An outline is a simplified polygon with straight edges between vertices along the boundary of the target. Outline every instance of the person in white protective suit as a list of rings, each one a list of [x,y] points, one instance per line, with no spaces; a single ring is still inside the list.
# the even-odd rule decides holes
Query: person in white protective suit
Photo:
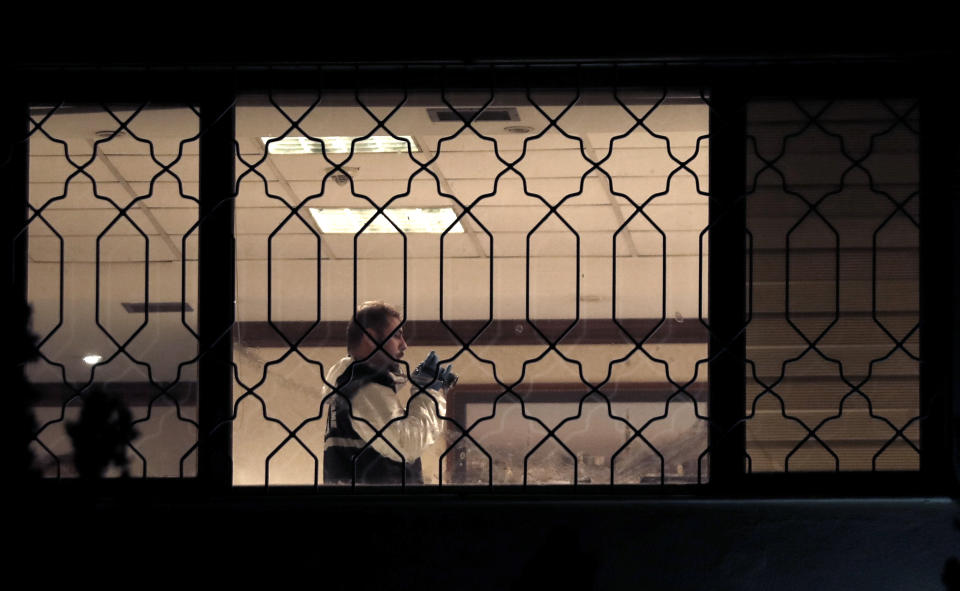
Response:
[[[347,355],[329,370],[323,392],[324,397],[333,392],[325,405],[327,421],[324,443],[324,484],[423,484],[423,474],[420,457],[428,446],[442,437],[442,423],[437,416],[446,414],[446,392],[456,380],[449,367],[441,369],[433,352],[418,367],[411,380],[407,379],[401,361],[407,348],[398,310],[383,302],[366,302],[360,305],[347,331]],[[399,403],[398,394],[409,382],[412,389],[406,410]]]

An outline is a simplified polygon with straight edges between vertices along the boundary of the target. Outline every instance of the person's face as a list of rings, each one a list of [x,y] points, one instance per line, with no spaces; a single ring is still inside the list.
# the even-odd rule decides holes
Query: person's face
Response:
[[[382,351],[377,351],[367,363],[396,370],[407,348],[402,329],[397,329],[400,323],[400,319],[391,317],[383,331],[370,330],[371,334],[382,342]],[[368,355],[377,348],[375,344],[366,336],[364,340],[365,350],[364,356]]]
[[[397,361],[401,360],[407,347],[403,333],[403,329],[397,329],[400,323],[399,319],[395,318],[390,318],[387,327],[379,337],[387,339],[383,344],[383,350],[392,358],[391,362],[396,365]],[[392,332],[393,334],[387,338]]]

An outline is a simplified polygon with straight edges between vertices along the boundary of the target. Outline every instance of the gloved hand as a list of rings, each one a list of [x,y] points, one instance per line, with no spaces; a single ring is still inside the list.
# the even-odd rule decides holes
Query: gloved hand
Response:
[[[430,389],[449,389],[458,382],[458,375],[452,373],[452,363],[444,368],[440,367],[435,351],[431,351],[425,360],[418,365],[410,377],[411,381],[422,387]]]

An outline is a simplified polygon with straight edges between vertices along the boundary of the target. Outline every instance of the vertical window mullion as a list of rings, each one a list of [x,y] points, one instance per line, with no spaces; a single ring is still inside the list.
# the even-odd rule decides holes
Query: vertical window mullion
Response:
[[[198,262],[198,320],[200,341],[199,400],[200,439],[198,473],[205,485],[214,489],[226,488],[232,484],[231,447],[231,430],[233,374],[232,329],[235,318],[235,250],[234,227],[235,173],[235,97],[232,92],[211,91],[205,95],[200,107],[202,134],[199,147],[200,211]],[[207,89],[231,87],[214,79]]]
[[[957,386],[960,382],[960,332],[956,307],[960,293],[958,289],[960,241],[956,231],[960,214],[957,168],[956,134],[958,130],[958,119],[951,95],[941,86],[927,89],[921,98],[920,173],[920,319],[921,379],[920,470],[926,484],[939,493],[957,485],[957,443],[953,417],[957,416]]]
[[[29,144],[24,140],[28,132],[28,104],[14,95],[3,102],[3,116],[0,145],[0,181],[9,213],[4,216],[6,239],[4,243],[3,257],[5,292],[9,304],[18,306],[26,302],[27,292],[26,272],[27,252],[26,232],[24,230],[28,211]]]
[[[13,313],[12,339],[17,357],[14,362],[6,364],[7,369],[4,383],[17,389],[8,400],[4,410],[3,432],[11,435],[6,440],[15,446],[9,451],[10,465],[13,470],[13,479],[16,484],[28,474],[26,465],[20,462],[28,457],[23,446],[28,444],[23,438],[25,415],[29,401],[27,392],[21,388],[25,383],[23,358],[33,352],[23,349],[29,342],[26,269],[27,265],[27,233],[24,227],[28,216],[29,149],[27,140],[29,112],[28,102],[12,90],[21,86],[14,82],[2,103],[2,119],[0,123],[0,188],[7,208],[4,216],[3,278],[5,309]]]
[[[745,336],[746,284],[745,251],[746,208],[744,199],[746,170],[745,133],[746,121],[744,100],[727,85],[711,89],[709,188],[709,314],[710,338],[709,347],[710,483],[718,488],[727,489],[742,479],[745,471],[745,427],[742,421],[745,407]]]

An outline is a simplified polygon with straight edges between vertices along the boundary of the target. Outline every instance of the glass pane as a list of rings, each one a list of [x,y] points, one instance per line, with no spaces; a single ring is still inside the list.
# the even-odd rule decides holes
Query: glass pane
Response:
[[[688,483],[707,480],[707,334],[699,315],[707,308],[705,283],[707,206],[707,103],[697,92],[611,92],[451,93],[248,96],[238,106],[237,296],[234,481],[237,485],[323,484],[330,414],[357,430],[351,460],[364,465],[366,454],[393,461],[394,476],[378,482],[398,485],[409,464],[420,463],[406,484]],[[404,386],[392,398],[336,383],[347,348],[345,333],[358,305],[371,299],[388,302],[399,309],[406,349],[393,360],[407,378],[432,350],[460,379],[448,394]],[[440,427],[422,446],[409,446],[399,419],[391,426],[359,409],[371,396],[417,426],[435,421]],[[352,405],[336,414],[328,404],[335,399]]]
[[[757,100],[749,105],[747,225],[752,237],[752,317],[747,334],[747,449],[753,471],[916,470],[919,465],[919,255],[918,114],[915,100],[823,101]]]
[[[31,328],[37,339],[40,356],[25,368],[36,394],[34,409],[38,430],[32,447],[36,468],[49,477],[76,476],[79,470],[113,477],[127,471],[133,476],[178,477],[196,475],[197,410],[196,365],[196,293],[197,151],[198,115],[187,106],[76,104],[31,108],[28,226],[18,239],[28,242],[28,301],[32,309]]]

